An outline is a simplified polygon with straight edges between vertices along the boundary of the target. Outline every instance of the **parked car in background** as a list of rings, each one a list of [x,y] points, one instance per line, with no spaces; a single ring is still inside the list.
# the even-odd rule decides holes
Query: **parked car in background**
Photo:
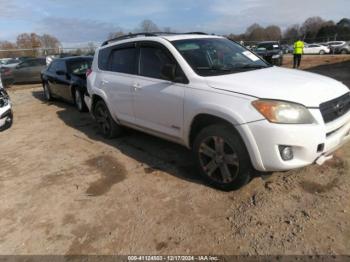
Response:
[[[3,58],[1,59],[0,60],[0,68],[1,66],[1,65],[5,64],[7,61],[11,59],[12,58]]]
[[[274,65],[282,66],[283,62],[283,51],[281,46],[278,42],[274,41],[265,41],[267,42],[262,42],[258,43],[255,52],[262,57],[268,62]]]
[[[1,65],[0,66],[0,77],[2,81],[3,86],[6,87],[10,86],[13,82],[12,71],[14,67],[18,65],[21,61],[17,59],[8,59]]]
[[[1,70],[1,74],[2,80],[6,82],[6,86],[17,83],[41,83],[41,71],[46,68],[46,58],[31,58],[29,59],[25,59],[24,61],[14,65],[7,66],[3,66]]]
[[[329,47],[318,44],[306,44],[304,48],[304,54],[318,54],[322,55],[330,53],[330,49]]]
[[[2,131],[11,127],[13,120],[13,116],[11,102],[10,98],[8,94],[5,89],[4,89],[0,78],[0,131]]]
[[[92,62],[93,58],[80,56],[81,57],[70,57],[54,59],[51,63],[47,69],[42,72],[41,77],[42,84],[44,89],[45,97],[47,100],[51,100],[54,98],[60,98],[70,102],[74,103],[79,111],[86,111],[86,106],[84,100],[84,95],[86,91],[86,73],[91,67]]]
[[[272,66],[242,46],[223,37],[199,34],[147,34],[130,35],[105,42],[96,52],[92,66],[92,72],[88,71],[86,102],[104,137],[112,138],[121,134],[122,126],[126,126],[176,142],[192,149],[195,162],[202,177],[212,185],[223,190],[230,190],[239,187],[248,182],[255,169],[259,171],[280,171],[298,168],[315,163],[321,164],[330,158],[331,153],[350,139],[350,90],[340,82],[324,76],[302,71]]]
[[[19,59],[13,58],[9,58],[11,59],[6,59],[2,60],[0,64],[0,68],[4,66],[13,66],[19,64],[21,61]]]
[[[281,45],[282,50],[284,54],[294,53],[293,52],[293,46],[285,44],[283,45]]]
[[[349,42],[345,42],[341,45],[338,45],[333,47],[334,51],[334,53],[339,54],[350,54],[350,40]]]
[[[343,41],[329,41],[331,42],[327,42],[327,44],[330,48],[331,53],[338,54],[345,54],[350,53],[349,50],[349,44],[347,42]]]

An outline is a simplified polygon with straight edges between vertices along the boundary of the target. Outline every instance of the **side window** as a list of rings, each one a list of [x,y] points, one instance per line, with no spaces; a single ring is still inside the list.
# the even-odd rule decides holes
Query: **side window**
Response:
[[[108,70],[110,71],[123,73],[132,74],[136,74],[136,59],[137,57],[136,48],[132,47],[133,48],[127,48],[117,49],[113,50],[110,56]]]
[[[55,71],[66,71],[64,72],[68,71],[66,69],[65,62],[63,61],[58,61],[56,65]]]
[[[30,65],[31,64],[27,61],[21,63],[18,65],[22,68],[29,67]]]
[[[140,58],[140,75],[142,76],[160,79],[168,80],[167,78],[163,76],[162,72],[163,66],[171,64],[175,64],[175,63],[163,49],[154,47],[141,47]]]
[[[46,60],[47,59],[42,59],[38,60],[38,65],[41,66],[46,66],[47,65]]]
[[[98,58],[98,65],[99,69],[104,70],[108,70],[108,60],[110,53],[110,48],[104,48],[100,50],[99,49]]]
[[[57,64],[59,62],[55,61],[52,61],[48,69],[49,72],[54,72],[52,73],[56,72]]]

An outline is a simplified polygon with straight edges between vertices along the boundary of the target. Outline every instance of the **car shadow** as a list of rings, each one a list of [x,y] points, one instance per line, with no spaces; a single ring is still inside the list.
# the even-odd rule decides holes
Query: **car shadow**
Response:
[[[327,76],[328,76],[342,82],[350,89],[350,60],[346,61],[332,64],[325,64],[305,69],[305,71],[307,71],[320,74]]]
[[[201,179],[196,171],[191,152],[183,146],[137,131],[129,129],[125,129],[123,135],[119,138],[109,140],[103,138],[99,131],[98,127],[92,118],[89,113],[80,113],[71,105],[58,100],[48,102],[45,100],[43,91],[33,91],[32,93],[35,98],[46,104],[53,104],[62,109],[57,112],[58,117],[67,125],[85,134],[90,140],[102,142],[118,149],[119,151],[145,165],[144,168],[145,173],[152,173],[156,171],[162,171],[179,178],[194,183],[206,185]],[[77,139],[84,139],[86,138],[77,136]]]

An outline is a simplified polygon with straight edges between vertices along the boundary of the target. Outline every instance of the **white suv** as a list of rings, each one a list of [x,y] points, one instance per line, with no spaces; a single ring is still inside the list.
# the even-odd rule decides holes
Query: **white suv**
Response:
[[[225,191],[240,187],[247,182],[254,169],[260,171],[278,171],[294,169],[314,163],[321,164],[328,159],[333,151],[349,140],[350,120],[350,97],[348,88],[340,82],[327,77],[311,73],[271,66],[246,48],[223,37],[199,34],[139,34],[130,35],[105,42],[96,52],[93,62],[92,71],[88,71],[86,103],[105,137],[111,138],[120,134],[121,126],[131,127],[178,143],[192,149],[199,172],[212,185]]]

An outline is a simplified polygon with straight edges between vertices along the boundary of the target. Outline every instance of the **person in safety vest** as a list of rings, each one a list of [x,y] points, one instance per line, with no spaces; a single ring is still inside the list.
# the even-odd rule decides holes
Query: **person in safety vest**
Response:
[[[304,42],[300,40],[300,37],[294,44],[294,56],[293,63],[294,61],[293,67],[295,68],[299,68],[300,66],[302,56],[304,47]]]

